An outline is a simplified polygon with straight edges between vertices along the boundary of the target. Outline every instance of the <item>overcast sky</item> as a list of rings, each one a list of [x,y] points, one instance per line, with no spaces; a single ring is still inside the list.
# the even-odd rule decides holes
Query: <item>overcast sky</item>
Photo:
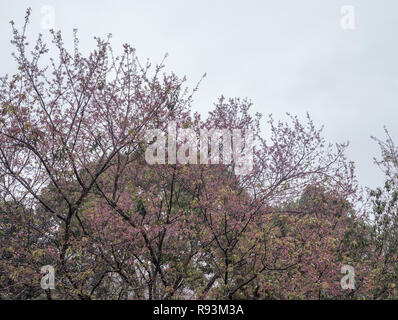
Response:
[[[379,155],[377,144],[370,139],[371,134],[383,138],[383,125],[387,126],[393,138],[398,142],[397,114],[398,90],[398,0],[352,0],[342,1],[338,0],[188,1],[142,1],[75,1],[15,1],[1,0],[0,5],[0,75],[16,71],[10,55],[12,49],[10,44],[11,30],[8,22],[12,19],[17,23],[22,23],[25,10],[29,6],[33,10],[29,33],[33,36],[40,32],[49,33],[43,26],[44,16],[41,12],[43,6],[51,6],[55,13],[55,29],[62,30],[67,44],[71,42],[73,28],[78,28],[81,48],[86,52],[95,46],[93,36],[104,36],[109,33],[113,33],[113,44],[116,49],[126,42],[134,46],[141,61],[147,58],[154,62],[160,62],[164,54],[168,52],[167,67],[180,75],[186,75],[191,85],[195,84],[206,71],[207,76],[201,85],[195,100],[194,109],[205,115],[221,94],[227,97],[249,97],[254,103],[254,110],[266,114],[273,113],[275,119],[285,119],[284,113],[289,112],[304,119],[307,111],[318,126],[325,125],[324,133],[328,141],[335,142],[350,141],[348,157],[356,163],[359,181],[364,185],[374,187],[382,183],[383,177],[373,163],[373,157]],[[341,25],[341,8],[345,5],[353,5],[355,16],[355,29],[343,29]]]

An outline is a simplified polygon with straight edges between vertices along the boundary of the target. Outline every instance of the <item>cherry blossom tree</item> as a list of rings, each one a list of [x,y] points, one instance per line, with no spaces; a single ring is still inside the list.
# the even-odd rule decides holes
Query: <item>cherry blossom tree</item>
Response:
[[[86,56],[80,53],[76,30],[72,50],[67,50],[60,32],[51,31],[53,54],[40,34],[32,48],[27,41],[26,33],[30,13],[29,9],[21,32],[12,24],[16,74],[0,78],[0,230],[1,240],[0,286],[2,298],[93,299],[267,299],[315,299],[356,298],[372,294],[370,287],[379,281],[377,270],[372,274],[370,269],[378,246],[365,246],[372,238],[369,226],[356,213],[357,189],[353,163],[344,158],[348,143],[329,145],[308,115],[305,121],[288,114],[288,122],[276,121],[269,115],[266,122],[269,134],[261,132],[262,114],[251,114],[251,102],[246,99],[220,97],[206,118],[192,111],[193,97],[197,87],[190,90],[185,87],[185,79],[164,71],[164,62],[154,66],[140,63],[133,48],[125,43],[121,55],[114,54],[109,36],[105,39],[96,38],[96,49]],[[178,132],[188,128],[193,141],[199,141],[201,132],[240,130],[244,137],[240,144],[225,135],[217,147],[182,150],[181,154],[196,160],[195,164],[168,161],[176,156],[166,147],[164,163],[148,163],[146,153],[159,143],[158,138],[148,139],[148,133],[158,129],[168,143],[173,139],[168,128],[172,122]],[[243,164],[233,157],[227,161],[228,145],[236,154],[249,147],[248,131],[253,135],[253,167],[242,175],[235,169]],[[358,290],[347,293],[340,288],[340,267],[346,263],[355,265],[358,275]],[[40,289],[40,267],[51,264],[56,269],[56,290]],[[201,155],[220,151],[219,162],[200,163]],[[181,136],[176,142],[177,151],[187,145]],[[357,249],[353,241],[363,239]],[[50,54],[49,63],[42,62]]]

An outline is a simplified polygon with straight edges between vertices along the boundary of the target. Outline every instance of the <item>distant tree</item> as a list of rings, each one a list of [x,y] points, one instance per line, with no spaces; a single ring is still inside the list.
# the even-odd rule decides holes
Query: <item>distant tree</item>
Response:
[[[372,138],[378,142],[381,152],[381,159],[375,161],[385,175],[385,182],[383,186],[369,192],[372,209],[371,213],[372,223],[372,235],[374,270],[374,286],[372,292],[374,299],[398,298],[397,290],[398,284],[398,150],[387,129],[385,129],[386,139],[382,140],[376,138]]]

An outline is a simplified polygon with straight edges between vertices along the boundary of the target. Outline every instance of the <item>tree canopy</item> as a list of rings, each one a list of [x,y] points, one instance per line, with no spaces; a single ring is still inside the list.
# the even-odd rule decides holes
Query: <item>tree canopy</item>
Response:
[[[271,115],[265,120],[271,132],[267,139],[260,129],[262,115],[251,113],[251,102],[247,99],[220,97],[206,118],[192,111],[193,97],[197,88],[187,89],[185,79],[165,70],[164,62],[158,65],[142,64],[131,46],[125,43],[121,55],[114,55],[109,38],[96,38],[96,47],[88,56],[80,53],[76,31],[72,51],[65,48],[61,32],[52,32],[52,52],[40,35],[32,46],[26,36],[30,10],[20,31],[12,22],[16,74],[0,78],[0,299],[283,299],[362,299],[397,298],[397,182],[398,152],[390,137],[386,142],[379,140],[383,158],[378,162],[386,174],[386,185],[361,197],[355,176],[354,164],[345,157],[346,143],[329,144],[309,116],[303,121],[289,114],[289,122],[275,121]],[[156,129],[168,136],[167,126],[172,122],[179,128],[190,128],[196,136],[202,129],[249,130],[254,134],[253,167],[249,174],[237,175],[234,170],[235,162],[212,164],[148,164],[144,153],[152,142],[144,138],[149,130]],[[56,269],[56,287],[53,291],[40,289],[41,267],[51,264]],[[340,287],[342,265],[355,267],[356,288],[346,291]],[[41,62],[49,54],[51,64]]]

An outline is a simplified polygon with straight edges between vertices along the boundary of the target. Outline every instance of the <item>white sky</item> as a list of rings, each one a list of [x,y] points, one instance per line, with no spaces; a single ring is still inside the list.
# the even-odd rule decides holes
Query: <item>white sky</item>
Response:
[[[42,16],[40,12],[43,6],[50,5],[55,9],[55,29],[62,29],[67,44],[71,44],[72,28],[78,28],[81,48],[86,52],[95,46],[93,36],[104,36],[109,33],[113,33],[113,43],[115,50],[126,42],[134,46],[141,61],[147,58],[156,63],[160,62],[165,52],[169,53],[166,66],[181,76],[186,75],[193,86],[206,71],[207,76],[201,85],[195,100],[194,109],[205,115],[222,93],[227,97],[249,97],[254,103],[253,112],[272,113],[275,119],[284,119],[287,111],[303,119],[308,111],[318,126],[325,125],[324,134],[330,142],[350,141],[348,157],[356,163],[359,181],[364,185],[374,187],[382,183],[383,177],[373,163],[372,157],[379,155],[376,143],[370,139],[370,134],[383,138],[383,125],[387,126],[398,144],[398,130],[396,126],[398,94],[398,25],[398,0],[351,0],[343,1],[337,0],[189,1],[168,0],[164,1],[92,1],[87,0],[51,1],[17,1],[1,0],[0,5],[0,75],[16,71],[11,56],[11,28],[8,22],[12,19],[21,25],[27,6],[33,9],[29,34],[35,36],[40,32],[48,34],[41,26]],[[356,30],[343,30],[340,25],[341,15],[340,10],[343,5],[351,5],[355,7]]]

